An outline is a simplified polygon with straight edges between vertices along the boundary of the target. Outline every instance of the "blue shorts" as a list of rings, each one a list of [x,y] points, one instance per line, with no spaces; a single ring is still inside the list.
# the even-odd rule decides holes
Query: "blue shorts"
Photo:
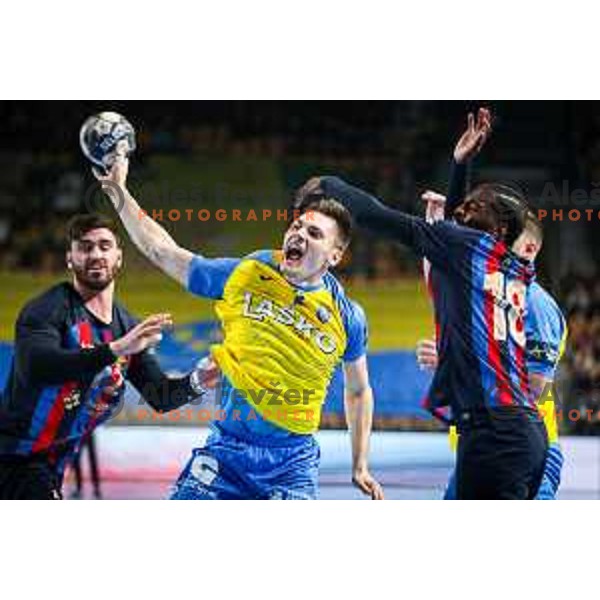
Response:
[[[170,498],[184,500],[251,499],[316,499],[318,491],[318,472],[320,453],[318,444],[312,435],[296,435],[277,444],[260,445],[261,439],[245,439],[215,427],[204,447],[193,450],[192,456],[175,484]]]

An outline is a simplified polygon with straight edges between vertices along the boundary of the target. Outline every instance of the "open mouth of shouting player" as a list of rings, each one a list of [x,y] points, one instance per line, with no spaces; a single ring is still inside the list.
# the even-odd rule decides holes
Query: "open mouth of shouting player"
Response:
[[[283,256],[281,266],[281,271],[292,283],[316,284],[328,268],[336,266],[342,258],[344,249],[340,241],[340,236],[336,221],[329,216],[309,209],[292,223],[285,234],[283,242]]]

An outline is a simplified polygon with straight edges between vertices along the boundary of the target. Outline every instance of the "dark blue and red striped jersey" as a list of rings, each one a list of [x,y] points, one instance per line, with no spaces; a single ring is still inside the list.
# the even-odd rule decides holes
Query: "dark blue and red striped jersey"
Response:
[[[447,251],[443,261],[427,252],[426,256],[431,260],[430,282],[438,333],[439,362],[428,397],[431,407],[451,406],[453,411],[502,406],[531,406],[528,370],[525,358],[526,343],[525,316],[527,308],[528,289],[534,278],[534,268],[530,262],[520,259],[501,242],[488,234],[445,221],[432,226],[433,231],[447,241]]]
[[[438,364],[428,396],[430,409],[450,406],[454,415],[470,410],[500,406],[530,406],[532,401],[528,393],[529,379],[525,358],[526,338],[524,318],[527,308],[528,289],[535,277],[534,264],[517,256],[501,241],[487,233],[449,221],[441,221],[431,224],[420,218],[389,208],[372,196],[336,177],[322,177],[320,186],[325,194],[341,202],[349,209],[358,225],[389,239],[411,247],[419,257],[427,258],[431,264],[431,289],[438,332]]]
[[[132,357],[116,359],[107,343],[121,337],[136,324],[136,320],[118,303],[114,303],[111,324],[103,323],[85,307],[83,300],[71,284],[61,283],[28,303],[20,313],[16,323],[14,356],[7,385],[0,404],[0,456],[15,456],[46,455],[62,473],[65,461],[94,427],[108,419],[121,402],[125,379],[129,380],[156,410],[169,410],[190,401],[189,377],[170,379],[161,372],[156,358],[148,351]],[[120,390],[113,396],[106,392],[107,385]]]
[[[543,376],[548,379],[553,379],[560,355],[564,346],[566,335],[566,323],[559,306],[551,295],[534,280],[527,288],[524,315],[525,337],[526,337],[525,360],[528,372]],[[454,211],[466,195],[467,165],[451,162],[451,174],[445,206],[435,214],[431,212],[428,216],[428,222],[432,223],[444,219]],[[429,280],[429,264],[424,260],[426,281],[431,296],[431,284]],[[446,415],[435,410],[434,414],[444,420],[448,420]],[[528,393],[539,393],[539,390],[530,390],[526,384],[523,390]],[[436,321],[436,340],[439,340],[439,325]],[[429,407],[429,398],[424,401],[424,407]],[[538,401],[534,395],[530,400]]]

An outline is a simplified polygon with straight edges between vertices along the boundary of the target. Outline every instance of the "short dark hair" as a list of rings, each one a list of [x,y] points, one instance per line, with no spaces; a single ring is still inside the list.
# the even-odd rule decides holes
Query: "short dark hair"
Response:
[[[67,225],[66,241],[69,248],[74,241],[79,241],[85,234],[94,229],[105,228],[111,231],[115,237],[118,246],[121,246],[121,239],[115,222],[110,218],[100,213],[91,213],[89,214],[80,214],[76,215],[70,219]]]
[[[331,218],[335,221],[338,227],[340,242],[345,250],[350,243],[352,235],[353,225],[351,214],[341,203],[334,199],[326,196],[319,192],[308,194],[304,197],[300,210],[300,215],[310,211],[318,212]]]

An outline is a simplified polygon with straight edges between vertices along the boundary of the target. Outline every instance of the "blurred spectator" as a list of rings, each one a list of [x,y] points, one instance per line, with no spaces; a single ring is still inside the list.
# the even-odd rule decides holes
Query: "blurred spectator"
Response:
[[[584,418],[570,424],[570,428],[579,433],[600,434],[600,282],[593,278],[569,278],[567,290],[564,295],[564,304],[568,317],[569,336],[565,360],[565,365],[569,378],[567,410],[577,409],[583,412],[592,410],[592,419]]]

